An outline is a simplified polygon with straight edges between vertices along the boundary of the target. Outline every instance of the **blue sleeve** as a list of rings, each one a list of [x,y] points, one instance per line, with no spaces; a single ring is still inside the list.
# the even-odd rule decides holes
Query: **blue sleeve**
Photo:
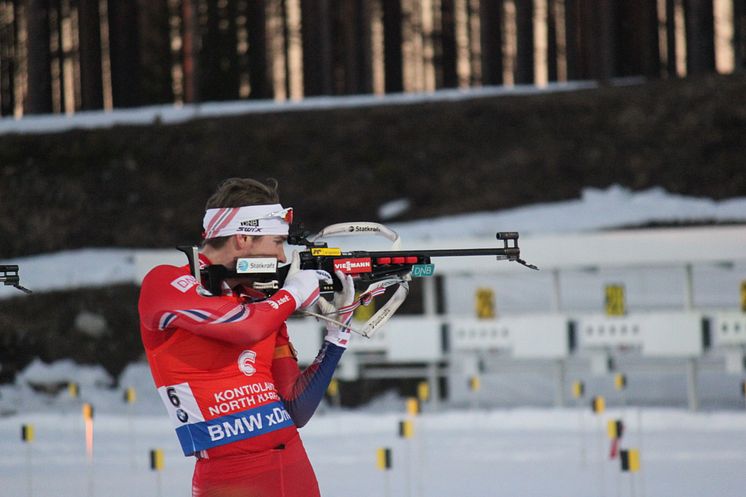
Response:
[[[345,349],[325,341],[313,363],[296,377],[291,389],[283,395],[282,388],[280,394],[287,410],[297,427],[303,427],[311,417],[320,403],[332,378],[334,372]]]

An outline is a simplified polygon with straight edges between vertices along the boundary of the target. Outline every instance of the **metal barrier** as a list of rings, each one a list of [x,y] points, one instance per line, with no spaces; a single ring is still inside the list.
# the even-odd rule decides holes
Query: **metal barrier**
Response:
[[[734,374],[743,373],[746,369],[746,313],[740,312],[722,312],[711,314],[709,322],[709,330],[711,334],[713,346],[723,350],[725,357],[725,367],[727,372]]]
[[[475,374],[479,371],[479,361],[488,356],[502,358],[504,365],[515,360],[525,370],[527,364],[534,364],[537,371],[547,371],[548,364],[554,377],[556,405],[563,405],[567,361],[587,361],[590,374],[607,375],[614,371],[614,356],[628,354],[649,360],[649,368],[655,369],[655,359],[666,359],[659,366],[670,372],[672,365],[686,377],[688,403],[691,409],[698,409],[698,363],[712,349],[731,355],[728,372],[744,372],[744,347],[746,343],[746,315],[732,312],[675,312],[670,311],[614,317],[597,314],[580,315],[550,314],[505,317],[489,320],[452,316],[399,316],[370,339],[355,336],[349,350],[343,357],[338,375],[342,380],[419,377],[428,378],[435,396],[438,391],[438,377],[459,375],[459,378]],[[300,362],[310,362],[318,349],[322,335],[318,323],[307,321],[291,321],[289,328],[293,342],[300,351]]]
[[[578,348],[598,348],[611,350],[625,348],[639,349],[643,356],[656,357],[696,357],[703,353],[707,341],[703,325],[703,314],[695,312],[665,312],[661,313],[644,313],[619,317],[611,317],[603,315],[592,315],[579,317],[575,320],[578,333]]]

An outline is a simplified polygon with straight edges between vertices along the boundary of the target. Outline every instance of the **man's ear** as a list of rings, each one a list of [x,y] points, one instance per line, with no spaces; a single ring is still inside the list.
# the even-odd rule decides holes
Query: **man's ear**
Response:
[[[234,235],[233,239],[234,247],[237,251],[242,251],[254,244],[253,243],[253,237],[246,235],[242,235]]]

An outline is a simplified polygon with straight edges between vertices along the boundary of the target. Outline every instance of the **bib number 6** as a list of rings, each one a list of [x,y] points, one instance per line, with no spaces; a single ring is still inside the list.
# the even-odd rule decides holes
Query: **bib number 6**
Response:
[[[181,401],[176,393],[176,389],[174,387],[170,387],[165,390],[167,395],[172,405],[177,408],[176,413],[177,418],[183,423],[187,422],[189,418],[187,412],[180,408]]]

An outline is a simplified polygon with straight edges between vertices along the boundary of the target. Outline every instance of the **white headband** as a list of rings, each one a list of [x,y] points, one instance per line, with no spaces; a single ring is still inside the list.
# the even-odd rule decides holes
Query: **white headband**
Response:
[[[289,225],[292,221],[293,208],[283,208],[281,204],[268,204],[230,208],[223,208],[207,209],[203,221],[203,238],[208,239],[238,234],[249,235],[288,235]]]

